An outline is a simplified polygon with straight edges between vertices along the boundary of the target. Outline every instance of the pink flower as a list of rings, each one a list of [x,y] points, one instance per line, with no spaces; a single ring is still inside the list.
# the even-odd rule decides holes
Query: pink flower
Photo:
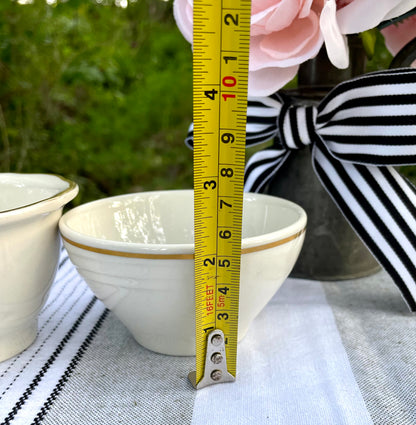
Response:
[[[345,35],[359,33],[374,28],[383,21],[389,19],[402,15],[416,6],[416,0],[327,0],[321,14],[321,29],[324,37],[326,49],[329,57],[332,63],[339,68],[344,68],[348,66],[348,50]]]
[[[380,22],[403,14],[416,6],[416,0],[252,0],[250,59],[249,64],[249,96],[267,96],[281,88],[295,76],[300,64],[316,56],[324,42],[329,58],[337,68],[347,68],[349,61],[346,34],[358,33],[376,27]],[[193,20],[193,0],[174,0],[174,14],[178,27],[187,40],[192,44]]]
[[[416,15],[412,15],[412,16],[399,23],[390,25],[381,31],[384,36],[387,49],[394,55],[395,55],[409,42],[416,37]]]
[[[299,65],[317,54],[323,43],[323,39],[319,25],[320,14],[326,0],[252,0],[250,57],[249,66],[249,94],[253,96],[266,96],[281,88],[296,75]],[[174,15],[178,26],[186,39],[192,43],[192,0],[174,0]]]

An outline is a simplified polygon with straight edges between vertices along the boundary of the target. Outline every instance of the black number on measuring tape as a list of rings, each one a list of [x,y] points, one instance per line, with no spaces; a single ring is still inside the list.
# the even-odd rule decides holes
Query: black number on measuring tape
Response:
[[[220,209],[222,209],[224,205],[227,207],[232,208],[232,204],[230,204],[221,199],[220,200]]]
[[[225,287],[227,286],[223,287],[219,287],[218,290],[221,293],[225,295],[227,295],[228,290],[229,292],[229,287]]]
[[[231,265],[229,260],[225,259],[226,260],[219,260],[218,263],[219,267],[229,267]]]
[[[215,100],[215,96],[218,92],[217,90],[213,89],[211,90],[204,91],[204,95],[210,99],[213,100]]]
[[[234,135],[231,133],[223,133],[221,136],[221,142],[225,143],[225,144],[229,143],[233,143],[235,139]]]
[[[234,15],[230,14],[226,14],[224,17],[224,21],[226,25],[230,25],[231,23],[237,26],[238,26],[239,15],[237,14]]]
[[[204,184],[204,189],[208,190],[207,189],[209,188],[214,189],[216,188],[216,182],[213,180],[209,181],[205,181]]]
[[[217,315],[217,319],[220,320],[228,320],[229,317],[227,313],[220,313],[218,314]]]
[[[233,169],[231,168],[222,168],[221,171],[221,176],[231,178],[233,175]]]
[[[229,239],[231,236],[231,232],[228,230],[224,230],[226,231],[220,231],[219,234],[220,238],[225,239]]]
[[[237,57],[235,56],[224,56],[223,58],[226,64],[228,64],[228,60],[229,61],[237,60]]]
[[[215,257],[211,258],[206,258],[203,262],[203,264],[204,266],[213,265],[214,267],[215,263]]]

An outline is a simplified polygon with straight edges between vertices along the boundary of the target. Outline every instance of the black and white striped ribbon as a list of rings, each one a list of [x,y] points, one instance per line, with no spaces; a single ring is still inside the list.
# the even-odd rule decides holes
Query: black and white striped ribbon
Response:
[[[248,101],[247,147],[273,139],[273,146],[253,154],[246,166],[245,191],[263,191],[289,155],[298,149],[308,145],[312,150],[312,160],[314,169],[321,182],[351,225],[380,263],[395,281],[411,310],[416,312],[416,191],[413,185],[400,175],[392,166],[416,164],[416,69],[406,68],[370,73],[342,83],[329,92],[318,106],[301,106],[288,103],[279,93],[266,98],[253,98]],[[191,145],[192,134],[188,133],[187,144]]]

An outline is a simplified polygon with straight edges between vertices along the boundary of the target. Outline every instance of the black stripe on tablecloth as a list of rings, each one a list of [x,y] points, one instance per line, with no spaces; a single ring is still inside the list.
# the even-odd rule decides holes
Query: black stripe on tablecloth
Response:
[[[77,289],[77,285],[72,285],[73,287],[70,293],[66,295],[66,298],[63,303],[61,302],[60,306],[56,309],[55,303],[56,303],[66,289],[71,280],[77,277],[77,271],[73,268],[58,280],[56,282],[60,287],[59,291],[53,297],[50,295],[46,304],[41,311],[41,315],[46,315],[47,310],[51,308],[55,307],[55,312],[49,313],[47,314],[49,315],[47,319],[45,319],[43,326],[51,320],[56,311],[59,311],[63,304],[70,299],[74,293]]]
[[[72,310],[75,305],[81,298],[85,293],[87,289],[85,289],[73,302],[69,307],[67,307],[65,312],[56,325],[43,339],[40,344],[39,347],[26,362],[21,368],[9,385],[3,392],[0,396],[0,399],[8,391],[9,391],[16,381],[35,358],[39,352],[44,346],[46,343],[52,336],[61,324],[64,319]],[[43,330],[46,325],[51,319],[54,316],[55,312],[53,312],[38,331],[38,335]],[[10,365],[8,369],[0,377],[1,378],[7,374],[9,368],[10,368],[17,362],[20,357],[20,353],[13,361]],[[69,295],[70,298],[76,290],[75,286],[73,290]],[[63,306],[61,305],[58,310]]]
[[[72,327],[61,341],[55,350],[43,366],[19,399],[0,425],[10,425],[12,421],[20,409],[22,408],[46,373],[56,360],[75,332],[78,328],[85,317],[90,311],[97,301],[97,297],[93,296],[85,309],[74,323]]]
[[[70,376],[83,356],[86,350],[89,346],[93,340],[109,313],[109,309],[105,309],[105,310],[100,317],[82,344],[77,353],[72,359],[69,365],[59,380],[57,384],[39,412],[35,418],[31,425],[37,425],[41,423],[44,417],[48,412],[61,391],[64,387]]]
[[[68,260],[69,262],[69,256],[65,256],[61,261],[59,264],[59,268],[61,268]]]

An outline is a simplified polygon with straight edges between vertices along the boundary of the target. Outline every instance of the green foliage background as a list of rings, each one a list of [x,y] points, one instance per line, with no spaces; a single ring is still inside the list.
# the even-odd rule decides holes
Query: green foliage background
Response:
[[[192,117],[192,55],[190,46],[183,38],[175,24],[172,12],[172,0],[130,0],[127,8],[117,7],[114,0],[59,0],[53,7],[42,0],[33,0],[33,4],[20,5],[14,0],[0,0],[0,172],[41,172],[60,174],[76,181],[80,187],[80,195],[71,203],[75,205],[101,197],[143,190],[192,188],[192,152],[184,146],[183,140]],[[391,57],[384,47],[382,36],[378,32],[366,35],[367,45],[375,42],[375,56],[368,63],[368,71],[387,67]],[[416,167],[406,167],[405,173],[414,179]]]
[[[2,0],[0,4],[0,171],[57,173],[75,180],[80,186],[80,193],[74,204],[105,196],[141,190],[192,187],[192,153],[184,145],[183,140],[192,116],[192,59],[190,47],[177,29],[172,17],[171,3],[158,0],[140,0],[123,9],[110,3],[99,5],[90,0],[72,0],[52,6],[47,5],[44,0],[36,0],[31,5],[19,5],[12,1]]]

